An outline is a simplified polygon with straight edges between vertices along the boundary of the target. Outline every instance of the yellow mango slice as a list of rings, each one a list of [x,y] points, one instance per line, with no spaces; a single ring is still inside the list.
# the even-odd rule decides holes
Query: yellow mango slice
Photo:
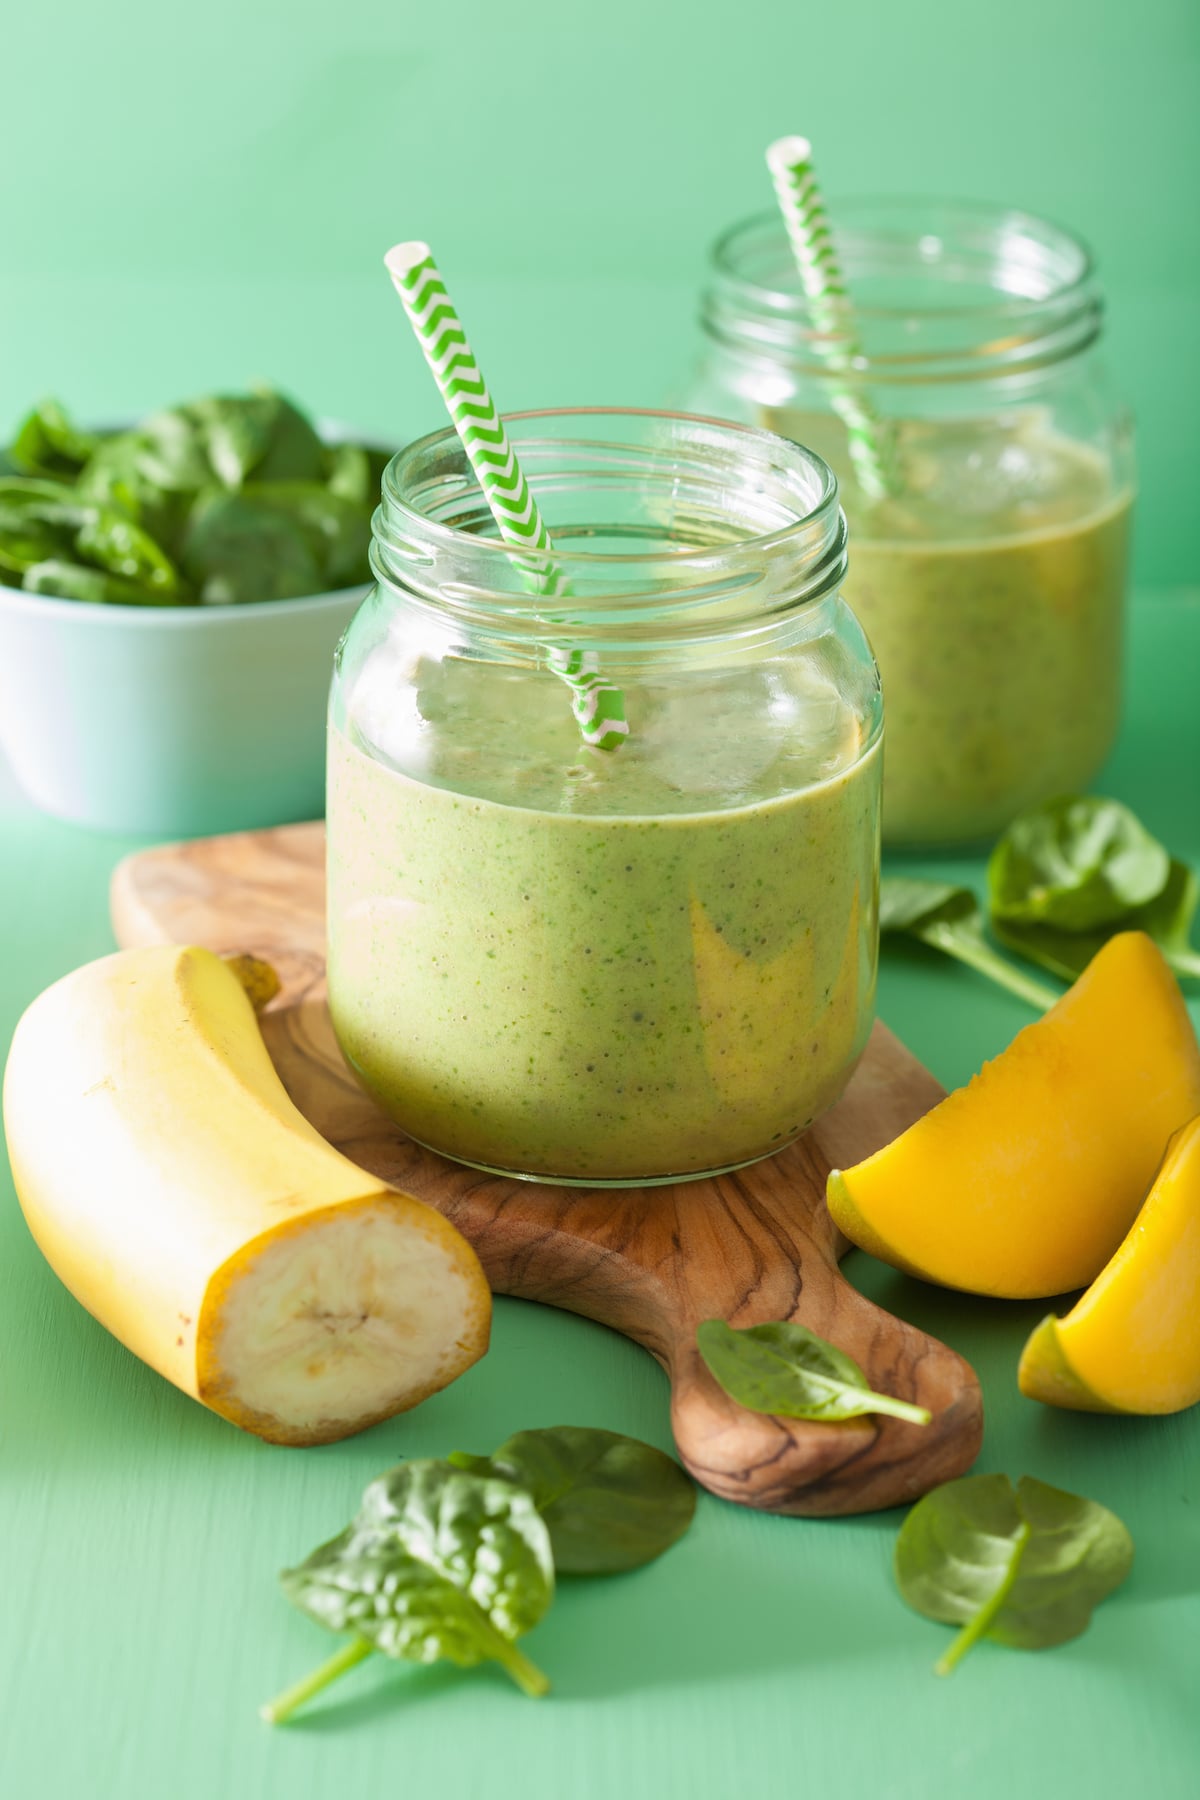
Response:
[[[850,1170],[830,1174],[827,1197],[832,1219],[852,1242],[899,1269],[945,1286],[1001,1297],[1037,1298],[1088,1285],[1112,1256],[1139,1210],[1170,1135],[1200,1111],[1200,1050],[1175,979],[1156,945],[1142,932],[1114,936],[1047,1015],[1024,1029],[1004,1052],[892,1143]]]
[[[1166,1415],[1200,1402],[1200,1118],[1196,1118],[1173,1137],[1147,1199],[1122,1245],[1065,1318],[1047,1317],[1032,1334],[1022,1354],[1018,1378],[1022,1393],[1051,1405],[1077,1410]]]

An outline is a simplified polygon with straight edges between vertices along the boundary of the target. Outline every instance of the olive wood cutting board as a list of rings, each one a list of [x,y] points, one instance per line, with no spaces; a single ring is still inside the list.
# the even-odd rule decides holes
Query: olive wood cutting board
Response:
[[[334,1040],[324,996],[324,831],[317,823],[202,840],[140,852],[120,865],[113,880],[112,909],[118,941],[126,946],[172,941],[263,957],[275,966],[284,987],[261,1020],[270,1052],[293,1101],[325,1137],[361,1166],[440,1209],[475,1246],[494,1291],[565,1308],[615,1328],[652,1352],[670,1377],[672,1426],[680,1455],[697,1481],[724,1498],[769,1511],[808,1515],[842,1515],[904,1503],[970,1467],[980,1444],[983,1408],[977,1378],[968,1364],[946,1346],[867,1301],[841,1275],[837,1263],[848,1247],[830,1220],[822,1197],[829,1167],[850,1165],[885,1144],[937,1101],[943,1092],[926,1069],[879,1023],[843,1100],[802,1138],[768,1160],[730,1174],[668,1186],[621,1190],[552,1186],[489,1176],[449,1161],[413,1143],[391,1123],[351,1077]],[[744,1325],[785,1318],[801,1322],[855,1357],[874,1388],[924,1405],[935,1415],[927,1428],[877,1416],[828,1425],[749,1413],[728,1398],[709,1375],[695,1348],[695,1326],[709,1316]]]

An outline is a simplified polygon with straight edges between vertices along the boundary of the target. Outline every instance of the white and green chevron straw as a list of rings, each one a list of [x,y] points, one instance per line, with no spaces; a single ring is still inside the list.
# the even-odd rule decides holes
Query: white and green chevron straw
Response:
[[[393,247],[383,258],[502,537],[510,544],[534,552],[548,553],[521,565],[539,593],[562,597],[568,590],[561,571],[553,561],[553,545],[427,243],[413,240]],[[623,693],[603,676],[596,652],[549,648],[548,665],[571,688],[573,713],[588,746],[615,751],[629,733]]]
[[[770,144],[766,157],[803,288],[817,331],[830,341],[818,347],[832,373],[848,373],[863,353],[856,334],[852,305],[837,257],[828,220],[813,171],[811,143],[805,137],[787,136]],[[892,432],[859,389],[847,382],[831,387],[831,403],[846,427],[851,459],[859,485],[868,498],[879,499],[896,489]]]

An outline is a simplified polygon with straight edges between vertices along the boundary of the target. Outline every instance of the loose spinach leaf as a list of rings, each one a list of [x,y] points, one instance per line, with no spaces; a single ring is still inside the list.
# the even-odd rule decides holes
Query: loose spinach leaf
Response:
[[[998,940],[1019,954],[1069,981],[1076,978],[1115,931],[1138,930],[1152,937],[1177,975],[1200,979],[1200,954],[1191,943],[1191,929],[1200,899],[1200,883],[1192,870],[1173,858],[1166,886],[1154,900],[1129,912],[1117,925],[1084,932],[1069,932],[1050,925],[994,919],[991,926]]]
[[[212,490],[198,501],[186,531],[182,552],[183,571],[205,604],[243,603],[312,595],[322,590],[322,568],[307,531],[285,514],[246,495]]]
[[[985,937],[979,903],[968,888],[908,877],[886,877],[880,883],[879,916],[881,934],[905,933],[969,965],[1042,1011],[1053,1005],[1059,995],[1012,966],[994,950]]]
[[[861,1368],[847,1355],[800,1324],[773,1322],[736,1330],[717,1318],[700,1324],[696,1339],[703,1361],[725,1392],[748,1410],[784,1417],[836,1422],[874,1413],[888,1414],[913,1423],[928,1424],[932,1416],[927,1409],[872,1391]]]
[[[60,403],[48,398],[32,409],[19,426],[9,450],[9,459],[18,470],[29,475],[70,478],[85,464],[99,444],[98,437],[75,426]]]
[[[603,1574],[635,1569],[657,1558],[688,1531],[697,1502],[693,1483],[674,1458],[641,1441],[601,1429],[563,1426],[515,1433],[488,1458],[453,1452],[448,1461],[479,1475],[511,1481],[530,1493],[549,1530],[557,1574]]]
[[[903,1599],[924,1616],[963,1627],[935,1670],[947,1675],[981,1636],[1023,1650],[1051,1647],[1084,1632],[1095,1606],[1124,1581],[1132,1564],[1133,1543],[1123,1523],[1105,1507],[1024,1476],[1015,1489],[1007,1475],[969,1476],[934,1489],[912,1509],[900,1530],[895,1549],[895,1577]]]
[[[1050,802],[1016,818],[994,848],[988,866],[989,910],[994,919],[1017,923],[1041,923],[1074,932],[1118,923],[1161,893],[1171,872],[1169,854],[1126,807],[1113,800],[1095,796],[1068,796]]]
[[[179,605],[183,596],[178,592],[149,587],[111,572],[79,563],[51,559],[32,564],[23,574],[22,585],[25,591],[85,602],[157,606]]]
[[[495,1660],[531,1696],[547,1691],[547,1679],[518,1649],[514,1640],[537,1624],[553,1599],[554,1575],[549,1533],[531,1497],[513,1484],[460,1471],[441,1461],[412,1461],[393,1469],[366,1488],[358,1515],[346,1530],[280,1577],[290,1602],[329,1630],[354,1633],[356,1640],[391,1657],[423,1663],[448,1660],[463,1668]],[[351,1646],[262,1711],[277,1724],[365,1653]]]

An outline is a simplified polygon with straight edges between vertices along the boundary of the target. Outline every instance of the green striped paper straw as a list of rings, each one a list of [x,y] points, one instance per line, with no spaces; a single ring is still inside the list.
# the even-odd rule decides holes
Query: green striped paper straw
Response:
[[[819,351],[833,373],[848,373],[863,353],[856,334],[851,302],[837,257],[828,220],[813,171],[811,144],[805,137],[787,136],[770,144],[766,157],[803,288],[818,332],[830,339]],[[856,386],[841,382],[831,389],[831,403],[846,427],[852,464],[861,489],[874,500],[895,491],[894,446],[889,428]]]
[[[558,597],[569,591],[561,571],[553,561],[553,544],[427,243],[414,241],[394,246],[383,259],[504,541],[533,553],[546,552],[521,565],[539,593]],[[623,693],[603,677],[596,652],[548,648],[548,666],[571,688],[573,713],[588,746],[615,751],[629,733]]]

